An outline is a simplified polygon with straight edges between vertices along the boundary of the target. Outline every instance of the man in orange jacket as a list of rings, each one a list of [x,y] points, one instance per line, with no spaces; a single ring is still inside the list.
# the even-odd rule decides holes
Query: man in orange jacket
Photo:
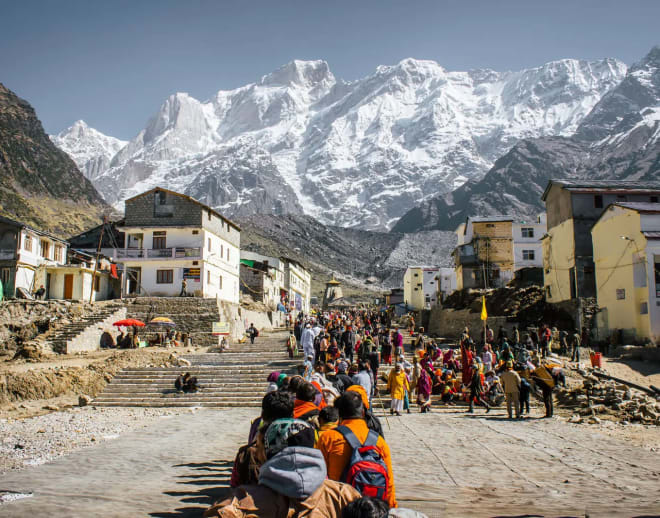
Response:
[[[350,460],[352,449],[342,434],[335,430],[328,430],[319,437],[317,446],[322,453],[326,461],[328,477],[333,480],[340,481],[345,470]],[[364,405],[358,392],[348,391],[334,402],[334,406],[338,409],[340,420],[340,425],[348,427],[362,444],[366,440],[369,430],[364,419]],[[382,436],[379,436],[376,446],[387,468],[389,483],[387,490],[387,501],[390,507],[397,507],[390,451],[389,447]]]

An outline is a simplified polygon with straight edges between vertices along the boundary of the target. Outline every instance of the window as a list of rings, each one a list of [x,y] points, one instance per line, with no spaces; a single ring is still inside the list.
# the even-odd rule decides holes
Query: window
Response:
[[[152,249],[166,249],[166,231],[153,231],[153,240],[152,245],[153,243]]]
[[[211,221],[212,219],[212,214],[210,211],[206,214],[208,214],[208,220]]]
[[[192,233],[192,235],[197,235],[199,234],[199,230],[193,230]]]
[[[495,224],[491,223],[487,223],[486,226],[488,228],[494,228],[495,226]]]
[[[199,261],[193,261],[193,266],[197,266],[199,263]]]
[[[207,283],[210,284],[211,282],[211,276],[210,271],[207,271]]]
[[[207,247],[209,252],[211,252],[212,249],[211,240],[212,239],[208,238]]]
[[[24,249],[31,252],[32,250],[32,243],[33,241],[31,236],[27,235],[25,235],[24,242]]]
[[[167,270],[156,270],[156,284],[173,284],[173,272],[172,268]]]
[[[546,288],[546,296],[547,298],[551,298],[552,296],[551,286],[549,285],[547,285]]]
[[[48,259],[50,255],[50,244],[49,242],[45,240],[41,240],[41,256],[44,258]]]
[[[627,197],[624,195],[617,195],[617,202],[625,202],[627,201]]]
[[[167,203],[167,196],[166,192],[162,191],[156,191],[154,197],[153,201],[154,207],[154,217],[172,217],[174,214],[174,205],[170,203]]]
[[[230,261],[230,250],[231,249],[227,248],[227,261]]]
[[[219,289],[222,289],[223,285],[223,280],[222,276],[219,276],[219,281],[218,285]]]
[[[658,196],[651,196],[650,198],[650,202],[653,203],[658,203]]]
[[[654,265],[655,286],[656,290],[656,298],[660,298],[660,256],[655,256]]]
[[[535,251],[533,250],[523,250],[523,260],[527,261],[531,261],[535,260]]]
[[[418,277],[418,273],[415,273],[414,276],[417,277]]]
[[[625,300],[625,289],[616,289],[616,299],[619,300]]]
[[[0,271],[0,280],[2,283],[3,287],[7,288],[7,287],[10,283],[10,276],[11,272],[10,268],[2,268]]]
[[[221,243],[220,256],[222,258],[224,258],[224,247]]]
[[[492,272],[492,278],[495,279],[499,279],[500,277],[500,270],[498,269],[493,269]]]
[[[642,302],[640,308],[640,314],[644,315],[648,314],[648,302]]]
[[[603,199],[602,195],[595,195],[594,198],[594,208],[603,208]]]
[[[54,260],[58,262],[63,262],[63,247],[61,246],[55,246],[54,251]]]
[[[525,238],[533,238],[534,236],[534,228],[532,227],[524,227],[521,229],[522,237]]]
[[[163,191],[157,191],[156,194],[156,199],[158,204],[161,205],[165,205],[167,200],[166,197],[166,193]]]

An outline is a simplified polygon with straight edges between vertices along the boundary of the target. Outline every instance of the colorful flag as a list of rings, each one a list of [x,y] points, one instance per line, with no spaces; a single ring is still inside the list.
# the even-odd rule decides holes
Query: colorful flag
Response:
[[[487,311],[486,307],[485,296],[482,296],[482,304],[481,319],[482,321],[486,321],[488,317]]]

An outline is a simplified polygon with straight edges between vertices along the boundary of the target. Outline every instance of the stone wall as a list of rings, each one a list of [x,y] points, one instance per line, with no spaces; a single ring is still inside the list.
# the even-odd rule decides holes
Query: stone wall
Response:
[[[130,227],[186,226],[191,226],[202,227],[202,209],[201,205],[185,197],[166,193],[166,204],[157,207],[171,207],[172,212],[172,216],[156,216],[156,209],[155,200],[156,192],[149,193],[127,201],[125,211],[125,226]]]
[[[477,341],[477,337],[483,333],[483,323],[480,318],[480,313],[472,312],[468,309],[457,310],[451,309],[436,308],[431,310],[428,333],[450,339],[458,339],[466,326],[470,329],[472,337]],[[507,322],[506,317],[489,317],[487,323],[496,335],[500,326],[503,326],[511,337],[513,327],[517,324],[514,322]]]

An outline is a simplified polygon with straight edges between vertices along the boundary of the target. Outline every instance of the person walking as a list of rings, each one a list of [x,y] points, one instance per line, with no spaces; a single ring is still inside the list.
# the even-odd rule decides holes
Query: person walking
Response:
[[[572,337],[572,352],[571,361],[579,363],[580,361],[580,357],[581,337],[579,332],[576,328]]]
[[[471,370],[472,371],[470,381],[470,399],[468,413],[474,413],[474,404],[475,402],[485,407],[488,414],[490,407],[483,399],[484,390],[483,383],[477,364],[473,364]]]
[[[549,418],[553,417],[553,399],[552,394],[555,382],[551,375],[548,379],[546,379],[538,375],[536,371],[532,373],[532,377],[535,383],[541,388],[543,400],[545,408],[545,417]]]
[[[187,282],[185,278],[183,278],[181,284],[181,290],[179,296],[182,297],[187,297]]]
[[[250,339],[251,344],[254,344],[255,339],[259,334],[258,330],[255,327],[253,323],[251,323],[249,328],[246,331],[246,332]]]
[[[432,383],[429,373],[425,370],[421,370],[417,384],[417,402],[420,407],[420,412],[423,413],[430,412],[432,400],[431,401]]]
[[[525,415],[525,409],[528,416],[529,416],[530,412],[530,400],[531,386],[527,379],[521,378],[520,390],[519,397],[521,413],[521,418],[524,413]]]
[[[506,371],[500,375],[500,382],[504,390],[507,408],[507,412],[509,419],[513,419],[513,407],[515,407],[516,418],[521,418],[520,399],[520,392],[521,380],[519,374],[513,370],[513,362],[509,361],[506,364]]]
[[[404,354],[403,341],[403,336],[398,328],[394,332],[393,337],[392,344],[395,350],[395,359],[397,359]]]
[[[400,416],[403,409],[403,405],[406,392],[409,388],[408,378],[403,370],[403,366],[401,363],[397,363],[394,369],[391,370],[388,379],[387,387],[391,395],[391,406],[390,413]]]
[[[341,337],[341,345],[343,350],[346,357],[351,364],[353,361],[354,351],[356,343],[356,336],[353,330],[352,325],[347,325],[346,328]]]
[[[303,353],[305,358],[311,356],[313,359],[315,355],[314,344],[314,333],[312,329],[310,323],[306,324],[301,336],[301,344],[303,348]]]

